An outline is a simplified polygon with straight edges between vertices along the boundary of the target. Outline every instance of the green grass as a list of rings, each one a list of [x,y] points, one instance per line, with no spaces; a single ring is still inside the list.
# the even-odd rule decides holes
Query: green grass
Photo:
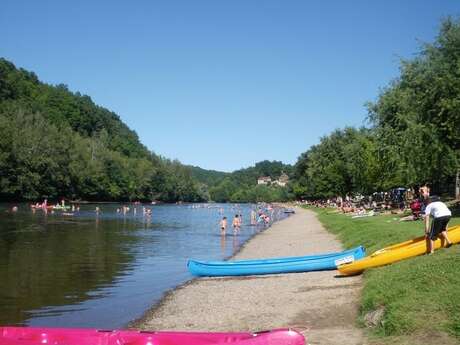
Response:
[[[421,256],[396,263],[383,267],[366,270],[363,276],[364,285],[360,309],[360,324],[364,326],[364,318],[366,314],[380,308],[384,308],[384,316],[380,323],[370,330],[370,335],[381,339],[385,338],[390,339],[430,333],[446,335],[456,342],[460,340],[460,245],[456,245],[450,248],[437,251],[431,256]],[[383,247],[423,235],[423,222],[399,222],[399,215],[383,215],[372,217],[353,219],[349,216],[335,213],[331,210],[323,209],[312,209],[317,212],[319,219],[329,231],[337,235],[347,249],[362,244],[366,249],[368,254]],[[460,218],[453,218],[449,225],[460,224]]]

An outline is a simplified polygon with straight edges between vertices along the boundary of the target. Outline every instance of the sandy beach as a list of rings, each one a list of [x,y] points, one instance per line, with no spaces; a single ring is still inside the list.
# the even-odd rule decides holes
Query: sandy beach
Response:
[[[132,328],[151,330],[256,331],[269,329],[290,327],[301,331],[308,338],[308,344],[327,344],[356,345],[365,343],[362,332],[355,324],[361,285],[361,277],[336,278],[337,271],[326,271],[289,274],[228,278],[202,278],[196,279],[168,293],[161,302],[146,313],[144,317],[131,325]],[[342,249],[338,240],[324,229],[313,212],[297,208],[296,214],[275,224],[269,229],[250,240],[232,260],[286,256],[296,256],[337,251]]]

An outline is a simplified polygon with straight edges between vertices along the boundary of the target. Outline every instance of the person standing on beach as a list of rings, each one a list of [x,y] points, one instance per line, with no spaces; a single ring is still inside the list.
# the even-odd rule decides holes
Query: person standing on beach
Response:
[[[226,234],[227,222],[227,217],[224,216],[220,222],[221,234],[221,235],[225,235]]]
[[[425,209],[425,234],[427,246],[427,254],[432,254],[434,251],[434,240],[438,238],[439,234],[441,236],[442,246],[449,247],[453,244],[449,239],[447,233],[447,225],[451,217],[451,212],[448,207],[435,196],[432,196],[427,199],[427,205]],[[430,227],[430,217],[433,217],[433,219]]]

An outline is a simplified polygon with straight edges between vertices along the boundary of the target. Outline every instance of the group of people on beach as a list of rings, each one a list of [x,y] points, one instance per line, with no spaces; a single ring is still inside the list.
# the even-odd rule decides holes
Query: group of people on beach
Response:
[[[325,200],[317,200],[305,203],[319,207],[335,207],[340,212],[353,215],[353,217],[372,216],[382,213],[403,213],[406,209],[405,205],[409,204],[410,215],[400,218],[399,221],[409,221],[424,220],[424,230],[428,255],[434,253],[434,242],[437,238],[441,238],[441,246],[445,247],[449,247],[453,244],[448,237],[447,226],[452,216],[452,212],[448,207],[438,196],[430,195],[430,187],[423,185],[416,191],[400,188],[399,191],[405,190],[404,192],[398,193],[394,199],[393,206],[396,205],[395,209],[388,200],[384,200],[378,208],[376,200],[367,199],[367,203],[358,203],[354,202],[347,196],[344,201],[341,197]]]

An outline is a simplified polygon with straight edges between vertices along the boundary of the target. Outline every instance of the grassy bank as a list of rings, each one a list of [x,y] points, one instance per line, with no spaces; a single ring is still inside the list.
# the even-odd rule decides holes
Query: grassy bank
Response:
[[[383,267],[368,270],[363,275],[364,285],[360,310],[360,322],[363,327],[369,327],[371,339],[380,343],[415,344],[420,343],[455,344],[460,343],[460,244],[447,249],[438,250],[433,256],[421,256]],[[383,247],[423,235],[423,222],[399,222],[399,215],[384,215],[372,217],[353,219],[349,216],[336,213],[332,210],[314,209],[318,214],[320,220],[327,229],[338,236],[347,249],[361,244],[366,248],[368,254]],[[383,314],[373,326],[369,326],[368,317],[376,314],[377,310]],[[450,225],[460,224],[460,218],[452,218]]]

